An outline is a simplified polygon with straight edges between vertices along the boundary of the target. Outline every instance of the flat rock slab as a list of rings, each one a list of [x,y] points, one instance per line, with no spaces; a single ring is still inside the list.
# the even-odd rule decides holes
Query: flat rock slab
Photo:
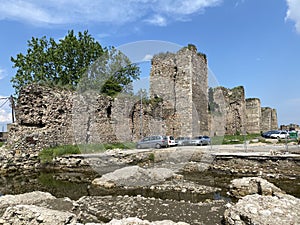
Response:
[[[104,175],[100,178],[94,179],[90,188],[90,193],[96,195],[114,195],[118,194],[123,195],[127,194],[132,195],[142,194],[143,196],[150,197],[156,197],[164,199],[168,198],[178,200],[188,200],[193,202],[210,198],[209,194],[222,191],[220,190],[222,189],[198,184],[191,181],[183,180],[183,175],[178,175],[166,168],[152,168],[146,169],[136,166],[129,167],[126,167]]]
[[[103,186],[108,188],[118,186],[139,187],[146,186],[163,182],[172,177],[176,174],[171,170],[164,168],[155,168],[145,169],[138,166],[129,166],[116,170],[113,172],[105,174],[101,177],[95,179],[92,183],[95,185]]]

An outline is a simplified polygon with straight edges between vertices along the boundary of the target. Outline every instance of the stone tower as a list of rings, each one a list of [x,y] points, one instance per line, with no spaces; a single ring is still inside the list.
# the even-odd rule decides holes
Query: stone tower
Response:
[[[261,116],[262,114],[261,121],[261,130],[263,131],[274,130],[278,129],[278,126],[277,113],[276,109],[273,109],[269,107],[262,107],[261,110]]]
[[[154,56],[152,60],[152,66],[150,76],[150,96],[153,98],[162,98],[165,103],[165,108],[161,110],[167,110],[172,112],[172,118],[166,122],[166,135],[183,136],[192,136],[208,134],[208,73],[206,56],[202,53],[198,53],[196,47],[192,45],[190,45],[181,49],[176,53],[162,53]]]
[[[261,131],[261,104],[260,99],[256,98],[249,98],[247,99],[246,100],[246,132],[249,133],[260,133]]]

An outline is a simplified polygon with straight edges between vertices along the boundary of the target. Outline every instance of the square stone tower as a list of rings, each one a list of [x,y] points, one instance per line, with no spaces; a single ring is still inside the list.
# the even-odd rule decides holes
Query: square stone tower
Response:
[[[246,99],[246,121],[245,128],[247,133],[260,133],[261,131],[261,104],[260,99],[256,98],[250,98]]]
[[[261,116],[262,114],[261,121],[261,130],[264,131],[273,130],[277,130],[278,128],[277,112],[276,109],[273,109],[269,107],[262,107],[261,110]]]
[[[183,136],[192,136],[208,134],[208,73],[206,55],[199,53],[194,45],[190,45],[181,49],[176,53],[162,53],[154,56],[152,60],[152,66],[150,76],[150,98],[161,98],[164,102],[164,106],[162,110],[167,111],[171,113],[166,122],[166,135]]]

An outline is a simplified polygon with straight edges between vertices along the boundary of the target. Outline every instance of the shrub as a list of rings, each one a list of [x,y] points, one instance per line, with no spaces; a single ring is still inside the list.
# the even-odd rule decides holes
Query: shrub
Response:
[[[54,157],[71,154],[78,154],[80,153],[79,148],[77,145],[65,145],[61,146],[58,146],[50,148],[46,148],[42,150],[39,154],[39,158],[43,163],[47,162],[51,162]]]
[[[155,157],[154,153],[150,153],[148,157],[149,160],[153,162],[154,162],[155,158]]]

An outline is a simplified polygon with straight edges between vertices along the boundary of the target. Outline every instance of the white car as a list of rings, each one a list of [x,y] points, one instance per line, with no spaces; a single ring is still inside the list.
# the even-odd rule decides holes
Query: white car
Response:
[[[175,138],[172,136],[166,136],[167,138],[167,144],[169,147],[174,146],[178,145],[177,144],[175,141]]]
[[[289,137],[289,136],[287,131],[277,131],[269,136],[272,138],[283,139],[285,139]]]

